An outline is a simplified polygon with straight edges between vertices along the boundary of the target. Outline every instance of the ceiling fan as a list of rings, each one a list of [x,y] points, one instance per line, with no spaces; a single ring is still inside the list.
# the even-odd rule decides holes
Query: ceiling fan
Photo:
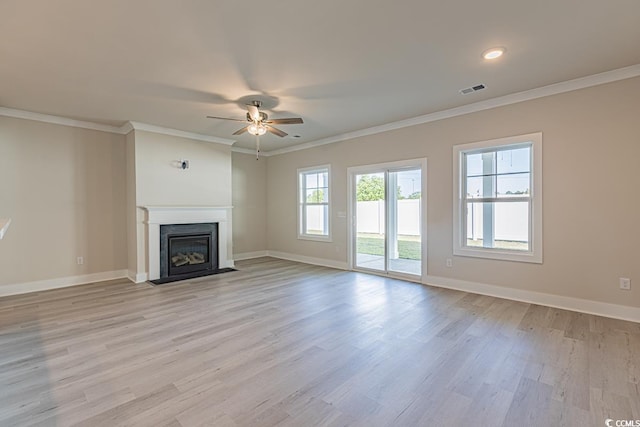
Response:
[[[289,134],[273,126],[275,124],[302,124],[303,122],[302,118],[292,118],[268,119],[268,115],[264,112],[259,110],[263,102],[257,100],[253,100],[252,104],[246,105],[247,109],[246,120],[211,116],[206,116],[208,118],[237,121],[242,122],[248,122],[249,124],[233,133],[233,135],[239,135],[245,132],[258,136],[263,135],[268,132],[283,138]]]

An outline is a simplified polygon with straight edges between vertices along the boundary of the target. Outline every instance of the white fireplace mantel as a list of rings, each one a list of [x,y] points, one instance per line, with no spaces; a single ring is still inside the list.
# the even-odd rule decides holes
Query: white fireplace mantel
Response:
[[[148,280],[155,280],[160,278],[160,226],[170,224],[218,223],[218,251],[220,268],[234,268],[234,261],[227,256],[231,253],[231,212],[232,206],[140,206],[146,213],[145,221],[146,227],[147,245]]]

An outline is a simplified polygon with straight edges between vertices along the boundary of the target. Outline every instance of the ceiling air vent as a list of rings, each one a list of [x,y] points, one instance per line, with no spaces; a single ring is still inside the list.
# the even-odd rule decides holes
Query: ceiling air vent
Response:
[[[486,88],[484,84],[479,84],[468,88],[461,89],[460,92],[460,93],[464,95],[468,94],[482,90]]]

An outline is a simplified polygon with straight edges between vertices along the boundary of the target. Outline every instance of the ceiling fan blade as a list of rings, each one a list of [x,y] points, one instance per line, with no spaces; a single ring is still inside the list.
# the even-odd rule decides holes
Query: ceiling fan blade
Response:
[[[247,105],[247,107],[249,114],[252,119],[256,121],[260,121],[261,118],[258,107],[254,105]]]
[[[242,122],[246,122],[246,120],[237,119],[229,118],[220,117],[212,116],[206,116],[207,118],[216,119],[226,120]]]
[[[248,131],[248,127],[250,126],[245,126],[247,127],[244,127],[240,129],[233,133],[233,135],[239,135],[243,133]]]
[[[280,118],[278,119],[272,119],[268,121],[264,123],[271,124],[302,124],[304,119],[300,118]]]
[[[267,130],[267,131],[280,137],[284,137],[288,135],[287,133],[283,131],[272,126],[266,126]]]

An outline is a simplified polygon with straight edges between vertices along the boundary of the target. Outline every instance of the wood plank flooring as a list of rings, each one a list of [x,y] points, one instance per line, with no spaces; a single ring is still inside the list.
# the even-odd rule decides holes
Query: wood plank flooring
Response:
[[[426,286],[386,278],[266,258],[236,263],[240,271],[160,286],[114,281],[0,299],[0,426],[315,426],[604,426],[606,418],[630,420],[640,419],[640,324]]]

